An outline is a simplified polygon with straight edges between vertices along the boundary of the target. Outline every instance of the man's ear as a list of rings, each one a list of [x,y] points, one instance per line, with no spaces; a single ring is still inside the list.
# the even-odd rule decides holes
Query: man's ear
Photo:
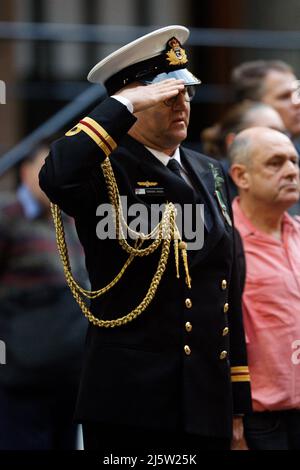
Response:
[[[236,163],[234,163],[231,167],[229,172],[232,179],[238,188],[244,190],[248,189],[249,185],[249,174],[245,165]]]

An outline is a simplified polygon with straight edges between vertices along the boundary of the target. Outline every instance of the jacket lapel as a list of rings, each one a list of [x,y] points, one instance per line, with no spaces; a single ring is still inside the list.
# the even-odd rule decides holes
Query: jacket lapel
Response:
[[[144,176],[145,180],[154,181],[158,182],[159,186],[165,189],[165,199],[169,202],[177,203],[181,204],[194,203],[194,191],[185,181],[178,177],[141,144],[133,139],[129,136],[127,136],[128,141],[126,143],[137,158],[139,169],[139,173]]]
[[[207,230],[203,248],[194,253],[190,252],[190,265],[193,267],[208,255],[222,237],[225,231],[225,224],[215,197],[215,184],[212,172],[205,160],[203,161],[195,154],[186,149],[181,149],[181,155],[182,161],[190,175],[193,182],[200,194],[200,200],[204,205],[204,212]]]
[[[198,155],[188,149],[181,149],[181,154],[182,162],[188,172],[195,189],[199,197],[198,202],[204,204],[204,210],[206,226],[206,231],[204,245],[202,249],[196,251],[190,250],[189,254],[190,262],[190,266],[194,266],[207,256],[210,251],[214,248],[224,233],[225,229],[224,219],[221,213],[214,195],[215,185],[213,175],[211,170],[208,166],[208,162],[198,157]],[[164,201],[178,203],[183,207],[184,204],[196,204],[195,191],[185,181],[178,177],[164,165],[150,152],[141,144],[127,135],[123,141],[124,148],[130,152],[131,162],[130,167],[134,160],[137,166],[137,173],[141,179],[157,182],[160,187],[164,189]],[[132,185],[136,184],[135,180],[130,182]],[[121,162],[117,156],[116,161]],[[128,173],[130,173],[130,168],[128,168]]]

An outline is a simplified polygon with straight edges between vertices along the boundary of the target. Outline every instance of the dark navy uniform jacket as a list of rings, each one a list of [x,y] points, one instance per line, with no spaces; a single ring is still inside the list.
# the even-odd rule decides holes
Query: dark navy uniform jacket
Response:
[[[101,165],[115,142],[118,147],[109,155],[121,195],[127,195],[128,203],[162,203],[166,201],[182,204],[204,202],[206,222],[204,248],[188,253],[192,288],[187,287],[182,266],[180,279],[176,278],[174,255],[171,249],[167,267],[153,301],[138,318],[124,326],[113,328],[100,328],[91,324],[89,328],[76,416],[79,421],[96,421],[113,424],[123,424],[169,430],[183,430],[205,436],[230,437],[232,428],[232,414],[247,412],[251,409],[250,389],[241,309],[239,275],[237,270],[232,228],[224,216],[215,194],[215,180],[211,167],[212,163],[219,168],[218,163],[193,151],[181,148],[181,158],[197,193],[167,168],[142,145],[126,134],[136,119],[125,106],[112,98],[108,98],[94,109],[88,117],[88,133],[83,130],[83,126],[73,128],[69,134],[54,143],[40,174],[40,185],[51,200],[75,218],[78,234],[85,251],[87,267],[93,289],[99,289],[111,281],[119,272],[128,256],[116,240],[100,240],[96,234],[96,226],[99,221],[96,211],[99,204],[109,202]],[[91,302],[91,310],[95,316],[105,319],[118,318],[128,313],[138,305],[145,296],[156,270],[160,254],[160,248],[149,256],[135,258],[120,281],[105,295]],[[137,194],[138,182],[157,182],[161,190],[159,195]],[[228,214],[232,217],[231,210],[226,202]],[[226,188],[222,195],[226,199]]]

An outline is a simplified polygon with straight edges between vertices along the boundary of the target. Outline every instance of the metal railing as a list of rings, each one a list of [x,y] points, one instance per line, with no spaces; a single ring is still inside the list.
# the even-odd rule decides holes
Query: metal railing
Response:
[[[97,85],[90,85],[87,90],[82,93],[71,102],[55,114],[9,151],[2,156],[0,160],[0,177],[7,171],[26,157],[38,144],[40,142],[50,137],[57,132],[84,110],[95,102],[104,98],[106,94],[104,88]]]
[[[121,45],[129,42],[159,27],[157,24],[150,27],[134,26],[98,25],[71,24],[0,22],[0,40],[68,42],[110,44]],[[187,43],[191,46],[246,48],[290,50],[300,49],[300,31],[274,31],[211,29],[202,29],[190,28],[191,34]],[[97,85],[91,85],[70,103],[44,123],[12,149],[2,156],[0,160],[0,176],[21,160],[42,140],[47,138],[57,132],[89,106],[104,97],[105,90]],[[196,97],[199,101],[204,99],[204,93],[214,97],[219,92],[218,96],[222,101],[222,93],[228,93],[225,89],[223,91],[213,85],[207,85],[205,89],[199,90]]]
[[[159,27],[159,25],[153,25],[148,27],[136,26],[96,25],[75,24],[15,22],[0,22],[0,39],[39,41],[54,41],[88,43],[113,44],[124,44],[133,40]],[[237,29],[236,30],[209,28],[190,28],[191,33],[187,44],[193,46],[244,48],[275,49],[282,50],[296,50],[300,49],[300,31],[277,31]]]

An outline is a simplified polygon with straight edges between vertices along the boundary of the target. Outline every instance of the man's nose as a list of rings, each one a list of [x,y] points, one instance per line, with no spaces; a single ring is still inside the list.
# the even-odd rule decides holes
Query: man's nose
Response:
[[[288,160],[285,165],[285,175],[290,176],[295,176],[299,175],[299,165],[297,161],[296,163],[290,160]]]
[[[184,89],[177,95],[173,105],[173,109],[183,109],[187,106],[186,95],[186,90]]]
[[[292,101],[291,106],[297,109],[299,109],[300,107],[300,99],[299,97],[296,99],[292,99]]]

